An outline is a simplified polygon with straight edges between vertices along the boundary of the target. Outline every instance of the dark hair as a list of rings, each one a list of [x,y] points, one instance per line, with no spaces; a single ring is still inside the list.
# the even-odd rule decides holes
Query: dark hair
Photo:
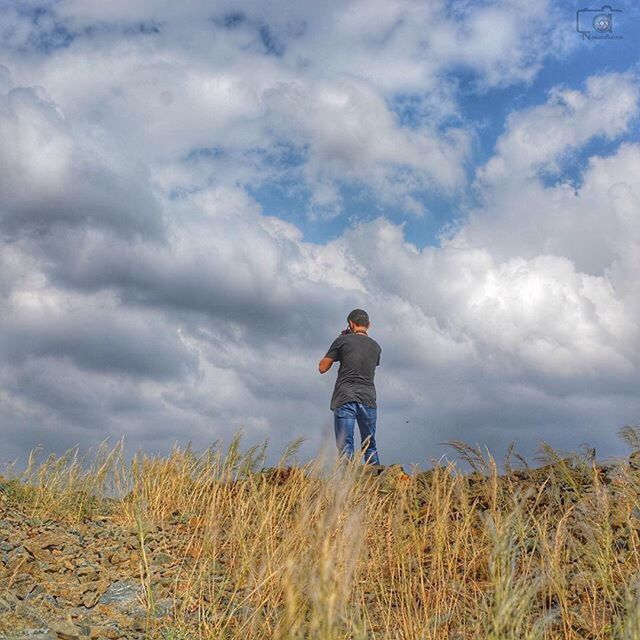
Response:
[[[357,326],[363,326],[368,327],[370,323],[369,317],[366,311],[359,309],[354,309],[348,314],[347,321],[353,322]]]

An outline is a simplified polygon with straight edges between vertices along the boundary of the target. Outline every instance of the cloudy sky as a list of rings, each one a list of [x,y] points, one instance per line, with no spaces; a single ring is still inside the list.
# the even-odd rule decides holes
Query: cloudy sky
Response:
[[[586,39],[576,32],[576,3],[544,1],[398,0],[324,1],[0,0],[0,462],[24,457],[36,444],[55,452],[124,436],[129,448],[164,453],[176,442],[201,448],[243,429],[245,447],[268,440],[273,460],[293,438],[306,437],[300,460],[334,444],[329,402],[336,371],[320,377],[317,364],[355,306],[367,309],[383,353],[377,374],[380,462],[425,465],[446,451],[443,441],[458,439],[489,446],[498,456],[512,440],[528,456],[544,441],[569,450],[590,442],[602,457],[624,451],[614,435],[618,426],[640,423],[640,105],[637,45],[640,11],[630,0],[616,4],[611,38]]]

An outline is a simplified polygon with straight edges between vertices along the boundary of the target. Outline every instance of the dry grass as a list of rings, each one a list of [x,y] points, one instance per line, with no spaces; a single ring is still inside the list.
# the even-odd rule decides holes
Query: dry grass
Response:
[[[590,454],[561,457],[548,447],[544,451],[546,465],[539,469],[511,469],[502,477],[490,454],[454,442],[455,448],[475,469],[465,476],[453,465],[439,466],[426,473],[413,472],[408,479],[388,473],[378,479],[359,463],[327,468],[326,461],[314,460],[303,466],[285,467],[299,442],[288,448],[276,470],[259,473],[266,447],[241,452],[239,433],[225,451],[216,445],[201,453],[176,448],[167,458],[138,455],[126,462],[121,443],[113,449],[103,446],[90,466],[74,452],[38,463],[34,457],[13,489],[30,516],[79,520],[107,510],[140,535],[141,579],[152,607],[153,589],[145,553],[145,526],[181,522],[190,534],[181,539],[179,552],[186,560],[173,587],[177,602],[173,628],[165,630],[165,638],[362,640],[372,638],[421,640],[483,638],[495,640],[612,638],[640,640],[640,617],[635,586],[640,566],[640,472],[624,461],[609,469],[598,467]],[[636,428],[621,434],[634,446],[640,443]]]

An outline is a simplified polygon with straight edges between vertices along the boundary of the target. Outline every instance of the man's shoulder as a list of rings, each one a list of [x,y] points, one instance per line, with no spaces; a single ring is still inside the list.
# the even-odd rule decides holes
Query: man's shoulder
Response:
[[[348,333],[346,334],[341,334],[335,339],[334,344],[338,345],[347,343],[353,345],[361,346],[365,345],[369,346],[375,346],[377,349],[382,350],[378,342],[370,336],[364,336],[353,333]]]
[[[381,347],[377,341],[370,336],[366,336],[363,340],[363,336],[353,336],[358,338],[357,344],[363,349],[367,351],[376,350],[381,352]]]
[[[378,349],[381,349],[381,347],[379,343],[374,339],[369,336],[367,336],[373,343]]]
[[[340,349],[344,346],[347,341],[348,335],[342,334],[336,337],[331,344],[330,349]]]

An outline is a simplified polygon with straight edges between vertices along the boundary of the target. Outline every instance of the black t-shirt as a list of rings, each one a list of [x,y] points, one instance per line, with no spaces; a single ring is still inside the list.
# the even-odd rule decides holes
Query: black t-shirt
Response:
[[[338,336],[330,347],[325,357],[331,358],[335,361],[339,361],[340,365],[330,406],[332,410],[341,405],[350,402],[359,402],[371,407],[376,407],[376,390],[374,385],[375,367],[380,364],[381,347],[376,341],[364,334],[351,333]]]

